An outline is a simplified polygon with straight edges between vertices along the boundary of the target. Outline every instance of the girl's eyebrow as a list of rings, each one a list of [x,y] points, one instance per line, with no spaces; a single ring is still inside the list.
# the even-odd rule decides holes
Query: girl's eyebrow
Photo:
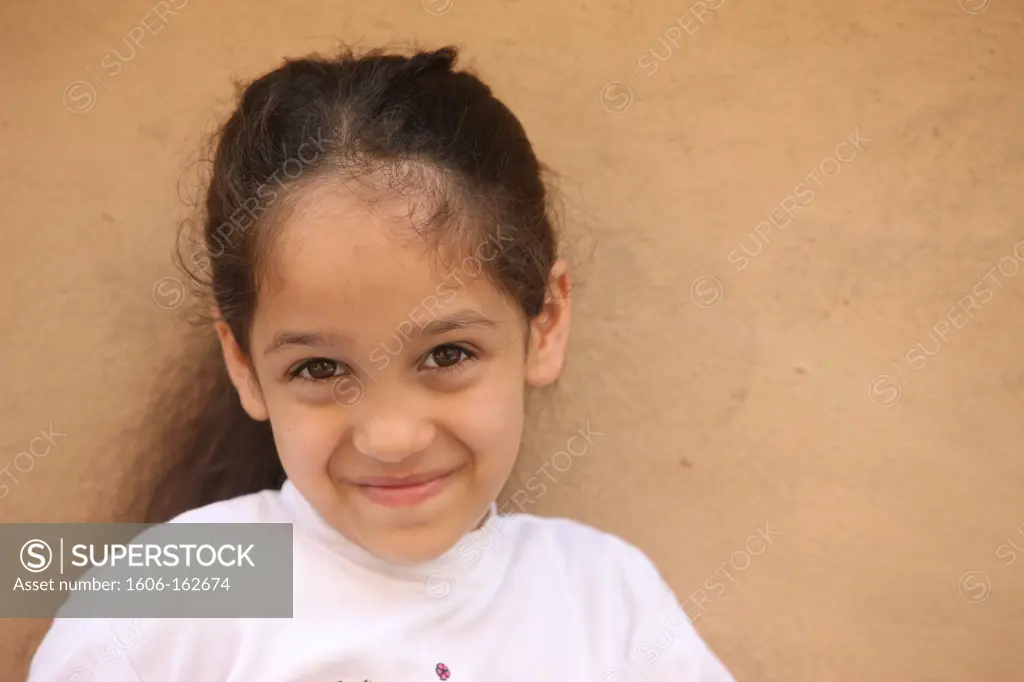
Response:
[[[496,322],[476,311],[469,309],[464,309],[434,319],[422,325],[405,320],[399,324],[396,330],[412,336],[424,335],[435,336],[462,329],[476,327],[492,329],[498,326]],[[322,347],[352,345],[351,337],[343,333],[332,330],[316,330],[314,331],[284,331],[278,332],[264,350],[264,355],[268,355],[288,346]]]
[[[318,330],[314,331],[284,331],[278,332],[264,350],[264,355],[269,355],[285,347],[294,345],[311,347],[342,346],[351,343],[351,338],[344,334],[330,330]]]
[[[421,326],[417,324],[418,329],[413,330],[413,335],[440,335],[452,331],[473,327],[492,329],[497,326],[496,322],[476,311],[469,309],[463,309],[441,317],[436,318]],[[401,323],[400,328],[406,323]]]

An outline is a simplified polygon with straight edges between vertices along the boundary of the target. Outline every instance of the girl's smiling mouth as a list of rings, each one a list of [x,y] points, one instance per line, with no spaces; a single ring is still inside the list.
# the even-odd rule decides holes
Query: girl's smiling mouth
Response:
[[[389,507],[411,506],[418,504],[442,492],[464,466],[461,465],[452,469],[438,470],[404,477],[386,476],[366,477],[351,481],[372,502]]]

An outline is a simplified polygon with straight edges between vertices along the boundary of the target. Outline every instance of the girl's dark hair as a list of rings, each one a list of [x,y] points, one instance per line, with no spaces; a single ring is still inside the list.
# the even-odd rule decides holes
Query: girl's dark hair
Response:
[[[209,296],[198,309],[215,311],[228,324],[241,348],[249,353],[249,334],[259,292],[270,273],[268,253],[280,218],[290,209],[297,188],[312,182],[358,180],[386,196],[400,191],[416,201],[413,223],[417,235],[455,259],[488,240],[497,245],[493,257],[481,261],[484,275],[518,303],[527,320],[541,312],[557,248],[543,177],[546,170],[538,161],[519,121],[477,76],[455,68],[457,49],[447,47],[406,56],[376,51],[357,56],[347,49],[335,58],[314,57],[291,60],[243,87],[234,111],[216,134],[205,198],[198,217],[203,236],[179,249],[175,259],[198,291]],[[191,508],[269,488],[279,488],[285,479],[268,422],[255,422],[244,412],[226,370],[208,316],[199,316],[201,332],[188,344],[186,364],[159,389],[145,425],[154,465],[144,471],[144,521],[161,523]]]

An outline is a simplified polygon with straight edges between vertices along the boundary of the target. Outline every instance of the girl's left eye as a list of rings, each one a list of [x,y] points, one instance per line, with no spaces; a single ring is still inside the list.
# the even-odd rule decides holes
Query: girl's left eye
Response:
[[[432,349],[427,355],[424,361],[423,366],[428,369],[441,371],[455,369],[466,361],[474,359],[475,355],[464,347],[453,344],[444,344]]]

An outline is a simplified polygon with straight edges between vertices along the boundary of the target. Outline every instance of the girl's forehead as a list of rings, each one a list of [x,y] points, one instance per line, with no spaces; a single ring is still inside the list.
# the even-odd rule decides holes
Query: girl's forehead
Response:
[[[483,274],[484,261],[470,253],[465,255],[441,252],[409,225],[409,201],[385,199],[371,204],[341,191],[320,192],[301,204],[282,221],[271,255],[271,279],[261,291],[259,308],[275,317],[300,315],[304,317],[334,313],[348,317],[399,317],[422,305],[468,307],[493,315],[507,316],[508,303],[503,295]]]
[[[447,224],[436,221],[438,200],[422,192],[393,192],[373,190],[358,179],[344,182],[322,181],[299,190],[291,209],[281,223],[278,242],[283,248],[281,266],[327,248],[340,257],[361,261],[371,256],[379,262],[388,262],[400,267],[417,266],[446,268],[460,256],[454,247],[465,235],[457,215]]]
[[[367,289],[414,290],[433,285],[444,279],[454,264],[457,268],[460,259],[438,247],[418,231],[409,214],[408,202],[401,200],[385,200],[371,204],[353,199],[341,192],[330,192],[300,206],[283,221],[273,247],[272,263],[275,276],[281,286],[293,284],[340,286],[357,291]]]

